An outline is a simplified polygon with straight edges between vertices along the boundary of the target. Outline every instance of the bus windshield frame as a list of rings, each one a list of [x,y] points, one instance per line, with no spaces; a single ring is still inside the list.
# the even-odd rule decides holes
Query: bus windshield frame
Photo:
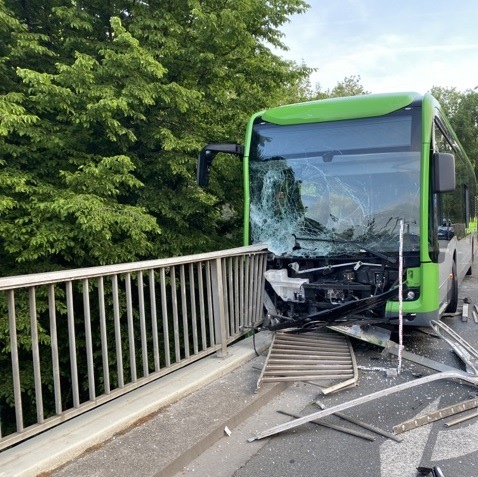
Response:
[[[272,124],[258,118],[253,127],[249,159],[250,201],[250,230],[252,243],[267,243],[271,252],[287,257],[326,257],[358,252],[361,243],[369,249],[387,253],[398,251],[399,221],[405,222],[404,251],[419,252],[421,117],[419,107],[408,107],[393,113],[381,116],[348,120],[285,125]]]

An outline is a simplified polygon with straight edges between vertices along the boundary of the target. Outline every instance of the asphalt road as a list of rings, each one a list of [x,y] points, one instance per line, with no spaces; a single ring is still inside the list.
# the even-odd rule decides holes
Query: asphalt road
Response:
[[[397,369],[396,357],[382,357],[382,348],[353,339],[353,347],[360,370],[358,386],[327,396],[321,395],[318,388],[310,384],[296,383],[225,437],[194,461],[177,476],[214,477],[277,477],[282,476],[321,477],[362,476],[381,477],[414,477],[418,475],[417,468],[439,466],[445,477],[478,477],[478,417],[451,427],[446,427],[445,423],[463,414],[455,415],[401,434],[402,443],[376,434],[374,442],[309,423],[265,439],[248,442],[248,438],[291,419],[277,412],[279,410],[304,415],[320,410],[314,402],[318,399],[328,408],[377,391],[435,373],[435,371],[409,361],[403,361],[401,374],[396,377],[387,376],[386,369]],[[392,433],[394,426],[407,420],[478,396],[478,388],[459,381],[442,380],[422,385],[354,407],[342,412]],[[405,328],[404,347],[414,353],[463,370],[464,365],[445,341],[413,328]],[[467,322],[462,321],[461,316],[443,318],[445,322],[478,350],[478,324],[472,319],[471,312]],[[460,290],[460,308],[465,297],[478,304],[478,276],[467,277]],[[335,416],[328,416],[324,421],[371,434]]]

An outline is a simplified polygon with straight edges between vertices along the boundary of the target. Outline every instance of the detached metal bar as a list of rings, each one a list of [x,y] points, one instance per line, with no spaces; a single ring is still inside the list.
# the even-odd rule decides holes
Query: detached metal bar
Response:
[[[472,376],[466,373],[457,371],[448,371],[420,378],[410,382],[407,382],[364,396],[355,399],[324,410],[319,411],[283,424],[274,427],[264,431],[248,439],[249,442],[271,436],[287,430],[295,428],[301,425],[330,415],[374,400],[378,398],[390,395],[403,390],[409,389],[416,386],[444,379],[459,379],[476,386],[478,385],[478,376]]]

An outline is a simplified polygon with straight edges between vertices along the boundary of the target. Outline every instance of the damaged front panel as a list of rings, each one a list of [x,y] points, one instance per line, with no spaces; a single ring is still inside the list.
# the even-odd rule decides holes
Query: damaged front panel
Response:
[[[417,266],[419,258],[420,160],[419,128],[419,111],[409,108],[385,116],[341,121],[281,126],[258,120],[254,127],[250,156],[250,230],[252,243],[267,243],[271,254],[268,270],[266,274],[267,290],[277,311],[273,317],[272,327],[285,323],[301,325],[311,320],[316,322],[327,321],[383,320],[386,299],[390,298],[398,280],[399,225],[402,220],[405,227],[403,241],[405,260],[408,266]],[[374,297],[368,309],[362,310],[364,300]],[[341,310],[348,310],[345,316]]]

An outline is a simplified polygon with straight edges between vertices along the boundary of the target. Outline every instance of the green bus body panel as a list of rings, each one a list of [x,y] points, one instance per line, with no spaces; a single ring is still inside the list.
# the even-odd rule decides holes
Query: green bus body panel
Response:
[[[412,103],[416,99],[422,97],[418,93],[412,92],[406,93],[363,95],[349,97],[337,98],[332,98],[277,107],[263,112],[262,119],[269,122],[280,125],[298,124],[319,122],[334,121],[379,116],[384,115],[405,107]]]
[[[439,265],[436,263],[422,263],[421,268],[419,269],[413,269],[414,273],[419,273],[419,279],[421,292],[418,300],[410,301],[403,301],[403,315],[412,314],[438,312],[439,306]],[[399,310],[399,305],[398,301],[388,301],[386,309],[386,315],[398,316]]]

